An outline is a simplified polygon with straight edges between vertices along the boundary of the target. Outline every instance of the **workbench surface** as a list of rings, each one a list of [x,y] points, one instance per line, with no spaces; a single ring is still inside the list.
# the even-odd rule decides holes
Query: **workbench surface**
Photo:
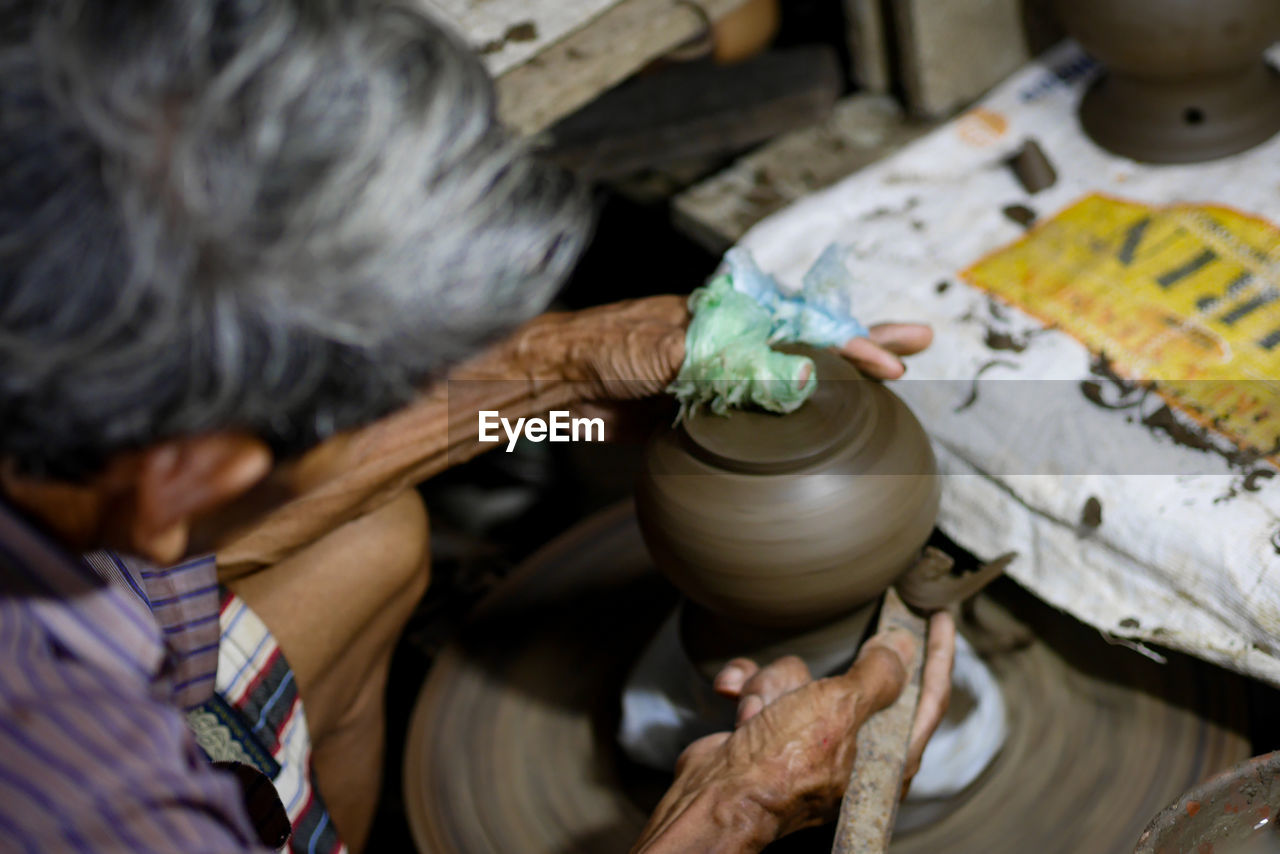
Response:
[[[709,20],[715,20],[737,7],[744,0],[699,0],[698,4],[681,0],[563,0],[421,0],[430,10],[455,27],[481,56],[498,83],[501,115],[509,124],[528,134],[545,128],[679,44],[704,32]]]
[[[1161,656],[1143,642],[1173,647],[1280,685],[1280,268],[1280,136],[1241,154],[1200,164],[1151,166],[1113,155],[1097,147],[1081,130],[1075,107],[1099,68],[1069,42],[1029,64],[968,111],[894,154],[766,218],[741,239],[763,268],[793,286],[830,243],[838,244],[854,278],[850,301],[862,322],[921,320],[934,326],[934,343],[893,386],[927,427],[945,477],[939,525],[955,540],[986,560],[1014,549],[1019,555],[1007,572],[1033,592],[1146,655]],[[1033,193],[1021,185],[1008,161],[1033,138],[1057,170],[1057,183]]]

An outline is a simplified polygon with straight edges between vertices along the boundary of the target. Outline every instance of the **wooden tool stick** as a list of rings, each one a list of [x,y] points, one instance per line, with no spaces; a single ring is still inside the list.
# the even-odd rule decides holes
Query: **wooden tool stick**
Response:
[[[917,641],[903,690],[895,702],[868,719],[858,731],[855,763],[839,814],[832,854],[882,854],[888,850],[900,795],[910,736],[920,696],[923,665],[926,647],[927,620],[911,612],[894,589],[890,588],[886,593],[877,627],[878,632],[894,626],[909,631]]]

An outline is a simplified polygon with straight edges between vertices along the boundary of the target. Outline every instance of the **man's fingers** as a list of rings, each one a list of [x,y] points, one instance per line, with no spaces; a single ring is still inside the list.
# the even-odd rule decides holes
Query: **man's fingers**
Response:
[[[899,356],[914,354],[928,347],[933,337],[932,328],[921,324],[885,323],[870,327],[867,337],[851,339],[840,348],[840,352],[868,376],[879,379],[898,379],[905,371],[905,367]]]
[[[752,659],[742,658],[735,658],[726,663],[716,676],[713,682],[713,688],[720,695],[735,699],[739,697],[746,682],[759,671],[759,667]]]
[[[872,342],[894,354],[902,356],[915,354],[925,349],[932,343],[933,331],[929,326],[922,324],[894,323],[876,324],[868,330],[868,337]]]
[[[875,379],[896,379],[905,372],[905,367],[897,356],[867,338],[854,338],[847,342],[840,348],[840,352],[865,374]]]
[[[873,713],[891,704],[901,692],[907,676],[907,670],[915,649],[915,641],[908,632],[898,629],[892,629],[873,636],[864,644],[853,666],[841,679],[846,680],[850,688],[869,700],[869,704],[859,704],[857,726]]]
[[[908,666],[916,651],[917,642],[910,632],[895,625],[878,633],[867,640],[859,651],[858,658],[860,659],[878,648],[887,648],[895,654],[904,668]]]
[[[740,696],[737,721],[739,725],[753,717],[778,698],[809,683],[811,679],[809,669],[802,659],[795,656],[786,656],[778,659],[752,676],[743,684]]]
[[[676,775],[682,773],[691,763],[695,763],[708,756],[721,746],[731,735],[727,732],[716,732],[700,738],[689,744],[678,758],[674,770]]]
[[[736,725],[740,726],[754,717],[764,710],[765,704],[760,695],[754,694],[746,694],[740,699],[737,711],[736,721]]]
[[[923,667],[921,694],[910,738],[904,786],[919,768],[922,755],[929,739],[937,728],[946,713],[949,704],[951,689],[951,674],[954,661],[956,628],[953,618],[947,612],[938,612],[931,616],[928,631],[928,639]]]

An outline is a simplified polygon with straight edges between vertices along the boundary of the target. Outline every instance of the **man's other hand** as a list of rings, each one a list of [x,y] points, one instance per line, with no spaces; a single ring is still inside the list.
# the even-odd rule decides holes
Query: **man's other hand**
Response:
[[[892,703],[901,691],[915,640],[901,630],[882,633],[867,641],[848,673],[814,681],[801,660],[789,656],[762,668],[745,658],[729,662],[714,681],[718,692],[739,701],[735,731],[712,734],[690,744],[677,765],[675,781],[654,814],[634,851],[755,851],[789,832],[834,819],[854,764],[857,730],[870,715]],[[912,732],[906,769],[907,783],[919,766],[924,747],[944,715],[950,697],[950,673],[954,656],[955,626],[950,616],[941,612],[931,617],[920,701]]]

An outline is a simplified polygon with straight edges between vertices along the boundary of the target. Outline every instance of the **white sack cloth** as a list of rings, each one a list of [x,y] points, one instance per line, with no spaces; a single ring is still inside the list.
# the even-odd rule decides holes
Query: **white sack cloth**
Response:
[[[1066,331],[1051,328],[961,279],[960,272],[1027,233],[1001,209],[1023,203],[1045,220],[1097,192],[1152,205],[1188,202],[1219,204],[1280,224],[1280,137],[1234,158],[1187,166],[1147,166],[1111,155],[1096,146],[1081,132],[1074,109],[1097,69],[1069,42],[1024,68],[965,114],[895,155],[762,221],[742,241],[762,266],[792,288],[828,244],[839,243],[855,279],[853,309],[864,323],[906,319],[933,324],[936,336],[932,349],[910,360],[907,377],[892,386],[912,407],[931,434],[946,479],[939,525],[956,541],[986,559],[1014,549],[1021,555],[1008,572],[1037,595],[1115,637],[1156,642],[1280,685],[1280,481],[1265,461],[1241,461],[1228,440],[1200,431],[1208,450],[1180,444],[1166,430],[1143,423],[1164,401],[1146,394],[1131,408],[1108,409],[1088,401],[1082,383],[1093,379],[1103,395],[1124,395],[1096,376],[1097,355]],[[1036,139],[1057,169],[1057,184],[1031,196],[1004,162],[1029,136]],[[1280,322],[1280,301],[1257,309]]]

